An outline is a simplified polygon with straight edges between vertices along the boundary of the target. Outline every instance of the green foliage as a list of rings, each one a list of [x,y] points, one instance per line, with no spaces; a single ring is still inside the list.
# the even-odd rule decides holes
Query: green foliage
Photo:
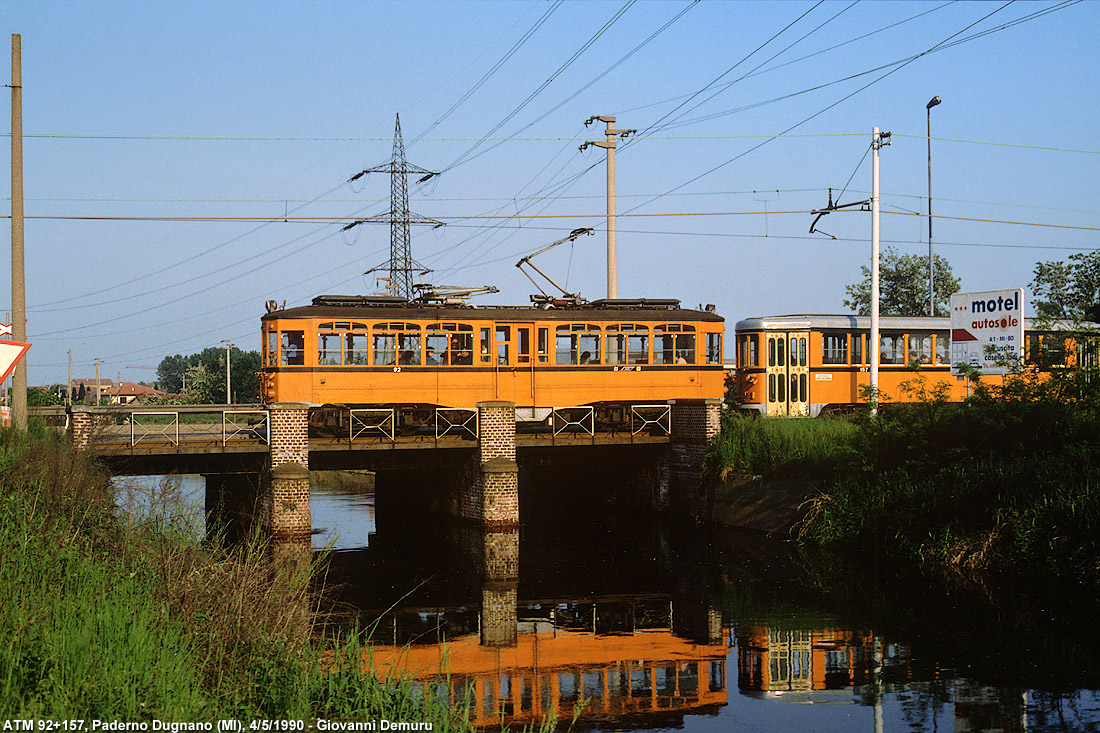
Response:
[[[1076,253],[1069,256],[1068,261],[1038,262],[1033,272],[1033,280],[1029,285],[1032,291],[1037,317],[1049,319],[1067,319],[1077,322],[1098,320],[1097,307],[1100,302],[1100,250],[1086,253]]]
[[[58,396],[56,390],[51,390],[35,387],[27,388],[27,404],[31,407],[41,407],[52,406],[62,404],[62,400]]]
[[[157,373],[161,390],[171,394],[185,394],[185,401],[200,404],[223,404],[227,402],[225,389],[226,353],[224,348],[210,347],[200,352],[185,356],[177,354],[163,358],[158,366]],[[259,351],[244,351],[232,346],[230,356],[230,375],[234,403],[254,403],[260,400],[260,389],[259,374],[261,359]],[[193,376],[197,376],[204,381],[199,385],[192,385]],[[202,369],[202,374],[192,375],[192,369]]]
[[[369,650],[356,633],[314,638],[310,627],[309,565],[278,561],[261,542],[233,550],[212,543],[199,547],[186,540],[175,515],[154,514],[148,521],[122,521],[109,478],[45,427],[30,432],[0,430],[0,640],[0,716],[5,718],[197,721],[220,719],[339,719],[429,721],[440,731],[472,731],[461,705],[454,711],[426,685],[419,690],[406,680],[378,678],[369,665]]]
[[[895,248],[887,247],[880,257],[880,315],[917,316],[928,314],[928,261],[926,256],[914,255],[899,255]],[[934,255],[933,279],[935,290],[935,314],[940,317],[949,315],[948,307],[950,295],[960,290],[960,281],[954,277],[948,261],[938,255]],[[863,280],[846,286],[844,305],[860,315],[870,315],[870,267],[861,266]]]
[[[723,416],[722,429],[711,449],[709,459],[721,473],[738,473],[756,475],[769,474],[781,471],[793,474],[802,474],[827,472],[854,459],[850,445],[855,433],[855,427],[846,420],[786,418],[761,418],[749,413],[730,411]]]

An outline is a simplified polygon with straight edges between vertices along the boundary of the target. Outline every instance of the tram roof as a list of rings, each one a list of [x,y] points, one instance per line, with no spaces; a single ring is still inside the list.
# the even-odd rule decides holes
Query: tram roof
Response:
[[[573,321],[577,320],[666,321],[694,321],[723,322],[724,318],[711,311],[681,308],[678,300],[664,299],[632,299],[600,300],[578,305],[557,305],[550,307],[492,305],[488,306],[463,306],[447,304],[429,304],[413,303],[399,298],[361,296],[320,296],[310,305],[271,311],[261,318],[265,320],[284,318],[384,318],[419,320]]]
[[[784,330],[812,329],[816,330],[839,329],[870,329],[870,316],[861,316],[849,314],[789,314],[785,315],[751,317],[736,322],[735,331]],[[950,330],[950,317],[911,316],[880,316],[880,328],[890,330]],[[1051,330],[1064,331],[1085,329],[1089,324],[1075,324],[1069,321],[1040,321],[1025,317],[1025,330]]]

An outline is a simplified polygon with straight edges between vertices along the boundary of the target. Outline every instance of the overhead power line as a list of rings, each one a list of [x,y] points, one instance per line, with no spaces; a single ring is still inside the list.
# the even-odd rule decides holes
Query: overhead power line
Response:
[[[277,223],[281,222],[338,223],[347,221],[350,217],[258,216],[219,217],[189,216],[130,216],[126,217],[66,215],[37,215],[24,217],[28,219],[55,220],[134,221],[197,222],[254,222]],[[636,212],[620,213],[617,217],[641,218],[794,215],[812,214],[813,209],[799,209],[795,210],[771,211],[756,210],[734,211],[657,212],[653,213]],[[510,215],[494,214],[483,214],[439,216],[439,220],[461,221],[527,219],[525,220],[603,218],[607,214],[596,212]],[[1089,231],[1100,231],[1099,227],[974,217],[966,217],[935,214],[933,218],[962,221]],[[378,222],[401,222],[402,218],[383,215],[371,219]],[[912,212],[884,212],[886,214],[927,217],[927,214]]]

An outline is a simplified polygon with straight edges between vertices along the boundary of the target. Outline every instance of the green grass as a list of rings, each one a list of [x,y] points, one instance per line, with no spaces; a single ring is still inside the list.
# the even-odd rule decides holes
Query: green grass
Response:
[[[1100,412],[1094,400],[1058,401],[1039,397],[1026,399],[982,398],[960,405],[933,399],[913,403],[884,405],[876,418],[864,415],[842,420],[762,419],[728,415],[710,456],[718,472],[812,479],[820,489],[799,528],[799,539],[821,545],[844,546],[929,561],[955,568],[998,570],[1070,580],[1100,587]]]
[[[848,420],[839,419],[761,418],[732,411],[724,415],[720,434],[712,446],[710,458],[722,474],[735,473],[758,475],[821,473],[850,462],[855,459],[854,442],[857,432],[856,426]]]
[[[184,525],[160,519],[146,523],[123,522],[116,510],[110,479],[50,432],[41,428],[28,434],[5,429],[0,440],[0,718],[29,718],[199,721],[226,718],[338,718],[431,721],[437,731],[469,731],[468,714],[405,680],[378,680],[367,662],[370,648],[354,631],[318,636],[310,621],[309,567],[275,561],[262,543],[233,550],[189,543]]]

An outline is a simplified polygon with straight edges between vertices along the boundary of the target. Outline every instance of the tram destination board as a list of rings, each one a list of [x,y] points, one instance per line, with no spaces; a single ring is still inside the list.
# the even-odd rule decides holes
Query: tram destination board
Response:
[[[1002,290],[978,291],[953,294],[950,299],[951,315],[951,372],[956,375],[960,374],[960,363],[978,369],[984,374],[1008,374],[1012,364],[1018,364],[1023,356],[1024,336],[1024,292],[1022,287]]]

